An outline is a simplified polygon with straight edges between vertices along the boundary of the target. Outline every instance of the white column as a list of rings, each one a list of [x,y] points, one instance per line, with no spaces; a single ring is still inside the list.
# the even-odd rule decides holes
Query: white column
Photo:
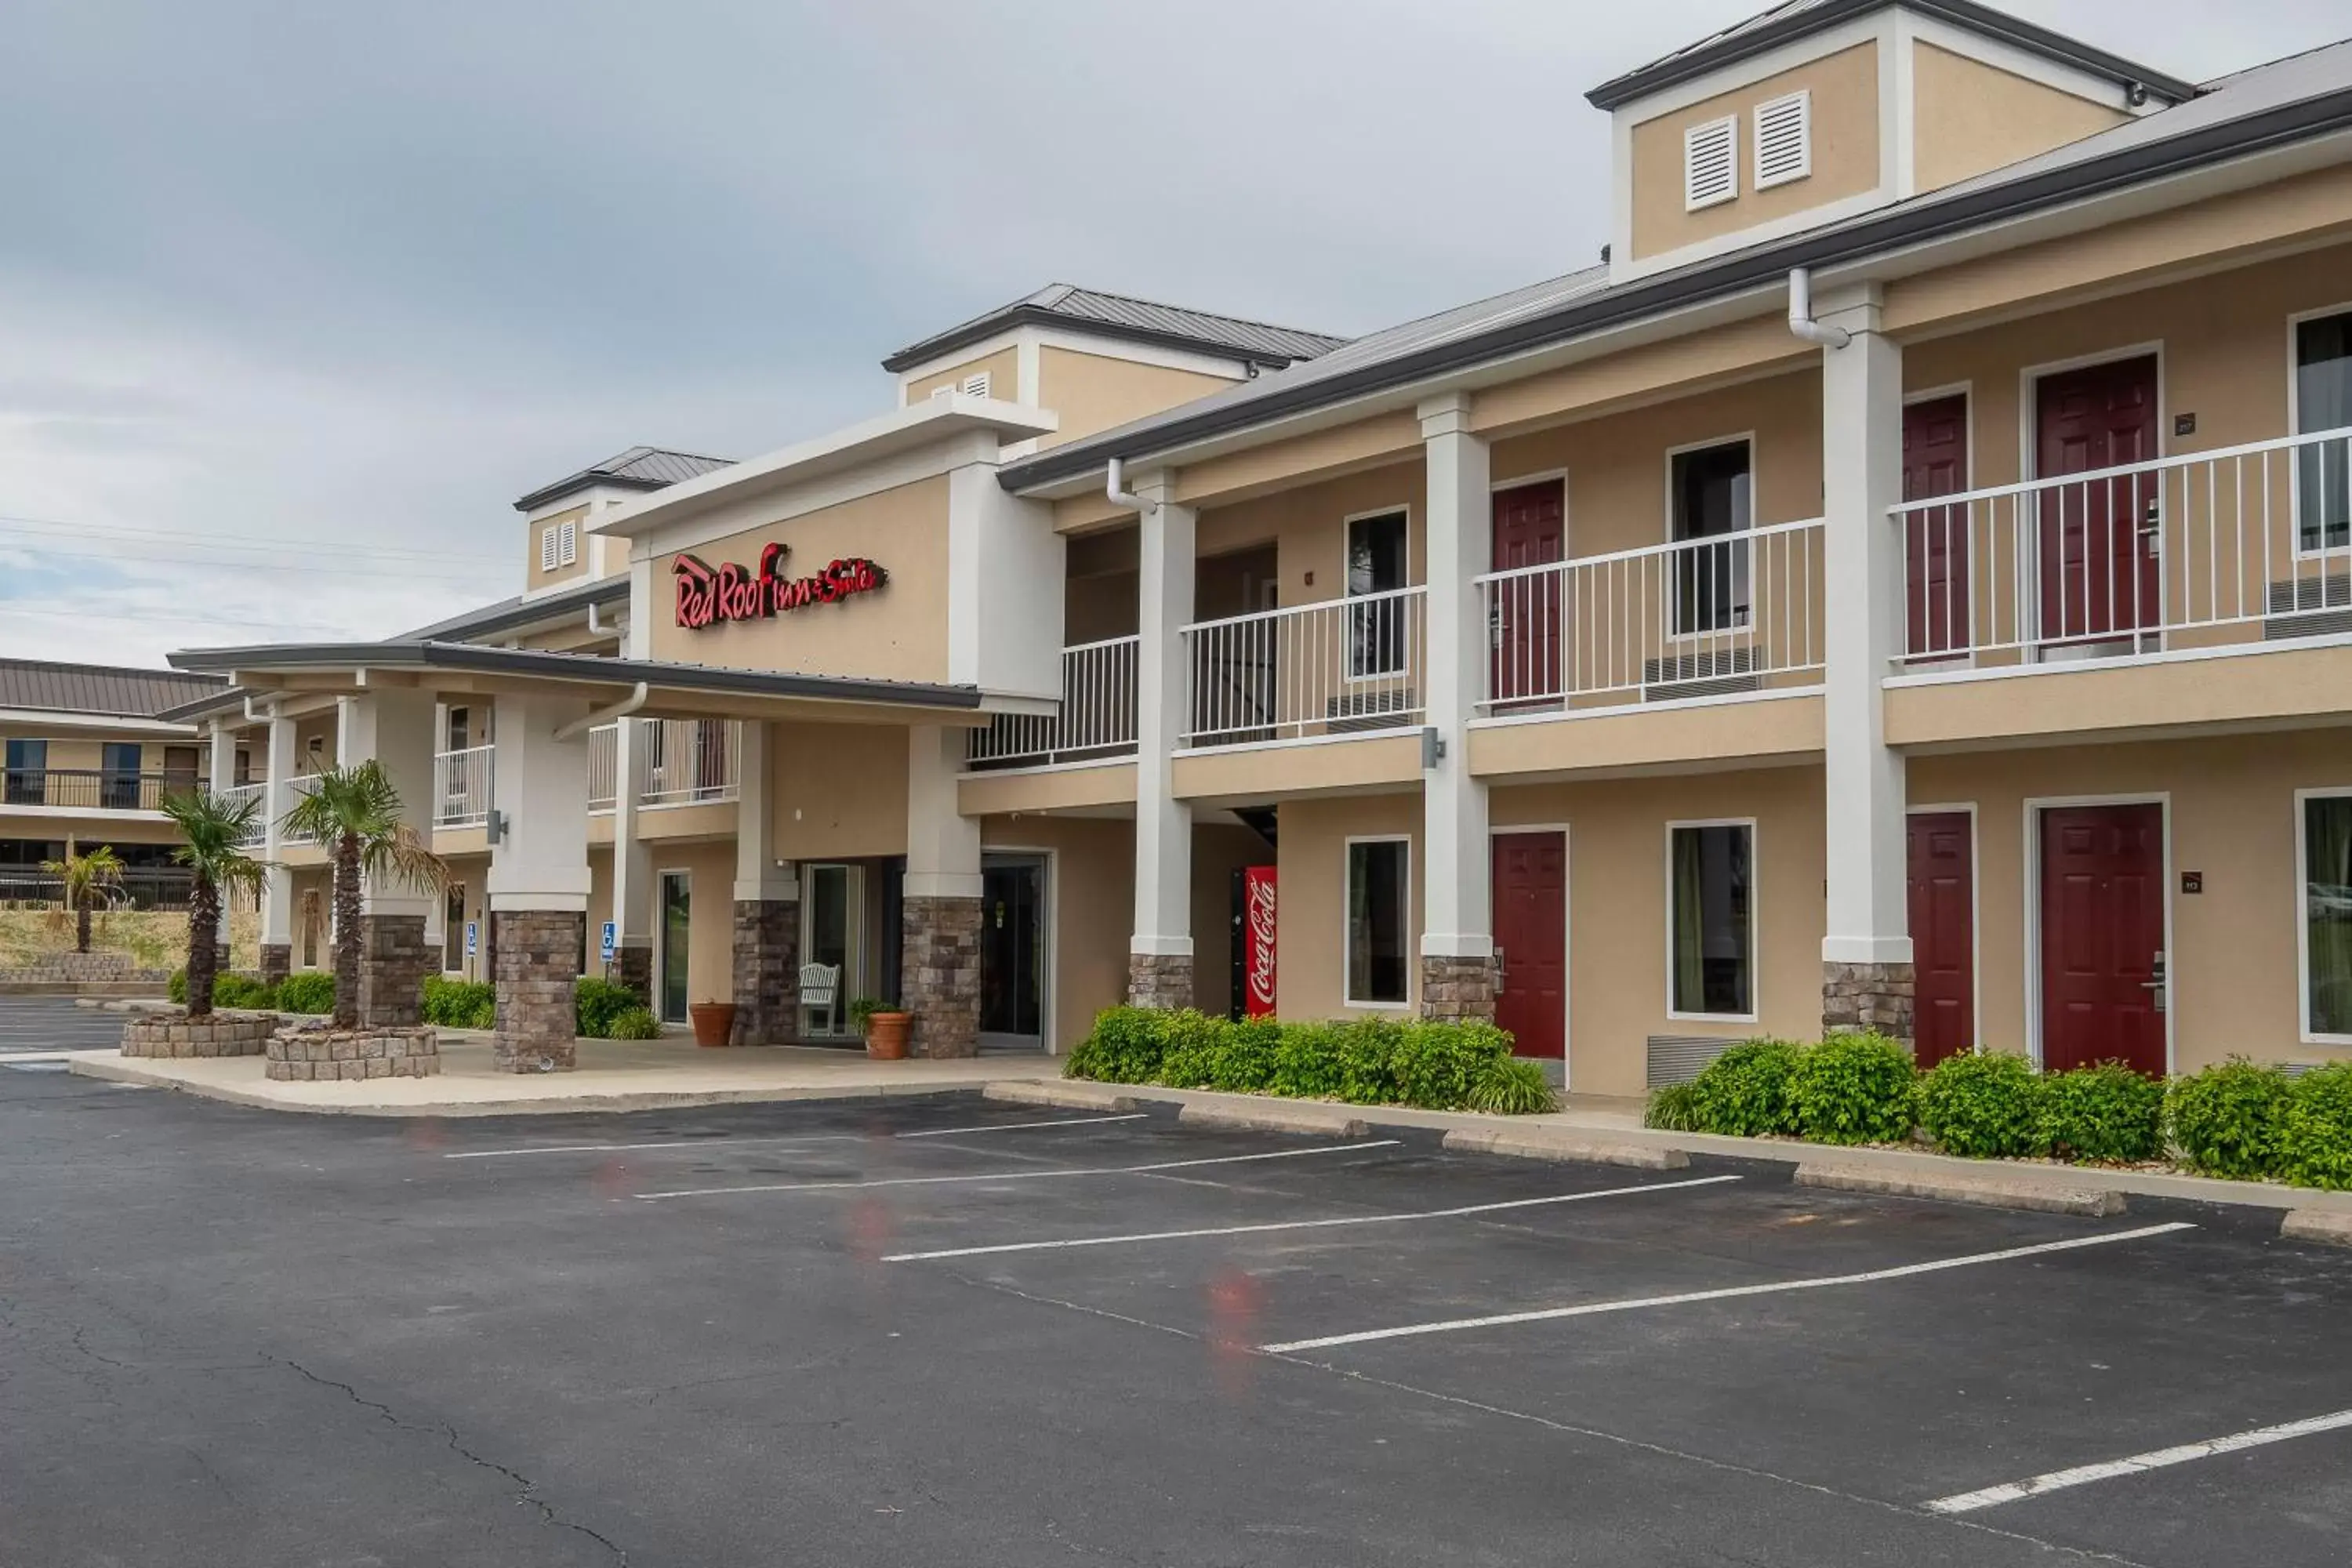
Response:
[[[641,948],[648,954],[646,973],[650,973],[650,953],[653,942],[655,894],[650,848],[638,836],[641,758],[645,749],[641,721],[632,716],[618,720],[614,735],[614,799],[613,820],[613,853],[612,918],[615,923],[616,968],[627,970],[617,958],[617,950]]]
[[[1424,753],[1423,868],[1425,920],[1420,952],[1424,958],[1490,959],[1493,954],[1488,788],[1469,773],[1466,724],[1473,718],[1486,653],[1486,635],[1474,579],[1491,568],[1492,544],[1490,464],[1487,445],[1469,429],[1470,397],[1458,393],[1423,402],[1419,410],[1428,473],[1425,714],[1437,743]]]
[[[1183,742],[1189,691],[1181,628],[1193,619],[1196,574],[1196,512],[1173,501],[1173,475],[1165,471],[1148,475],[1135,486],[1147,503],[1139,517],[1138,753],[1135,847],[1135,901],[1129,953],[1140,956],[1190,957],[1194,952],[1191,926],[1192,807],[1172,794],[1172,754]]]
[[[1881,331],[1878,291],[1873,287],[1822,296],[1817,318],[1852,334],[1845,347],[1822,349],[1825,604],[1836,607],[1824,622],[1827,922],[1822,952],[1825,963],[1908,964],[1914,956],[1907,927],[1905,762],[1884,742],[1883,683],[1899,649],[1904,586],[1901,536],[1886,511],[1901,499],[1902,354]]]
[[[797,900],[797,867],[778,861],[772,788],[772,733],[767,722],[746,721],[740,727],[740,739],[737,753],[739,785],[736,874],[732,898],[739,901]]]
[[[903,894],[908,898],[980,898],[982,892],[980,821],[961,814],[958,791],[968,732],[959,726],[910,726],[908,808],[908,849]]]
[[[296,722],[273,711],[266,726],[264,874],[261,941],[268,945],[291,947],[293,910],[292,877],[284,861],[283,817],[295,805],[291,781],[296,770]]]
[[[223,798],[235,784],[236,734],[225,720],[214,720],[209,726],[208,789],[215,799]],[[229,964],[227,947],[230,932],[229,895],[224,891],[220,908],[217,939],[221,945],[219,966],[226,971]]]
[[[560,738],[557,731],[586,718],[589,705],[577,700],[502,694],[496,699],[499,754],[492,784],[502,831],[493,846],[487,884],[488,910],[585,912],[592,881],[587,857],[588,751],[585,731]]]
[[[341,701],[338,765],[348,768],[371,760],[378,763],[399,797],[402,821],[429,841],[435,805],[435,699],[432,693],[413,689],[385,688]],[[362,888],[362,911],[369,915],[426,916],[436,900],[430,891],[400,882],[379,884],[372,879]]]

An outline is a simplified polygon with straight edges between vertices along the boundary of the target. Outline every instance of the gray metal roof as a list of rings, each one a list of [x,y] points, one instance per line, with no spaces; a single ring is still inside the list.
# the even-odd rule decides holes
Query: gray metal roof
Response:
[[[2189,100],[1964,182],[1852,218],[1612,287],[1605,268],[1591,268],[1360,338],[1324,356],[1054,448],[1001,469],[1000,483],[1013,490],[1048,485],[1097,469],[1112,455],[1132,461],[1329,405],[1396,388],[1714,300],[1781,286],[1791,268],[1849,265],[1894,249],[1965,232],[2275,147],[2352,129],[2352,39],[2204,83]]]
[[[498,634],[578,615],[589,605],[627,601],[630,594],[630,579],[625,574],[616,574],[526,599],[519,595],[400,635],[395,640],[464,640]]]
[[[1898,4],[1910,10],[2112,80],[2121,87],[2137,83],[2159,99],[2178,103],[2194,95],[2194,85],[1971,0],[1788,0],[1604,83],[1586,94],[1592,105],[1606,110],[1862,16]]]
[[[1056,283],[897,352],[881,363],[893,374],[1024,324],[1049,324],[1120,340],[1212,352],[1276,368],[1325,354],[1348,341],[1344,338],[1206,312]]]
[[[646,446],[635,446],[557,481],[532,490],[514,502],[517,510],[529,511],[571,492],[603,486],[647,490],[660,489],[730,465],[734,461]]]
[[[152,719],[184,702],[226,689],[221,678],[176,671],[11,658],[0,660],[0,709]]]

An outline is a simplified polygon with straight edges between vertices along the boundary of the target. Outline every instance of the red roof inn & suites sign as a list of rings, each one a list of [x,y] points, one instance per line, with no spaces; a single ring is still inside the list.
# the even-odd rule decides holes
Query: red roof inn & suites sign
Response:
[[[815,575],[788,580],[782,571],[788,546],[772,542],[763,548],[757,572],[730,562],[714,568],[692,553],[680,553],[674,563],[677,625],[692,630],[706,627],[716,622],[754,620],[816,605],[831,604],[882,587],[887,582],[887,572],[868,558],[835,559]]]

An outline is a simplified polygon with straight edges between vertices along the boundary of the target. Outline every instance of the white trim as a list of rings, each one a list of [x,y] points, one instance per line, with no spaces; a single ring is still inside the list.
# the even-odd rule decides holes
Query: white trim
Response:
[[[1612,282],[1635,281],[1659,272],[1698,264],[1738,250],[1744,250],[1801,233],[1828,227],[1891,205],[1883,186],[1875,187],[1705,240],[1696,241],[1629,264],[1621,277],[1612,269]]]
[[[2146,103],[2135,109],[2126,102],[2122,87],[2108,79],[1997,39],[1945,23],[1938,18],[1905,13],[1912,42],[1924,42],[1986,66],[2137,119],[2172,106],[2152,90]]]
[[[1051,1058],[1061,1054],[1056,1047],[1057,1016],[1055,1004],[1060,969],[1058,911],[1059,850],[1052,847],[983,843],[981,853],[983,887],[989,856],[1016,858],[1026,857],[1042,860],[1039,923],[1045,959],[1040,995],[1040,1032],[1038,1037],[1043,1054]],[[999,1036],[1007,1039],[1024,1039],[1027,1036]]]
[[[1969,1047],[1971,1054],[1982,1054],[1984,1047],[1982,979],[1982,922],[1981,835],[1978,802],[1971,800],[1967,802],[1908,805],[1906,809],[1906,831],[1909,816],[1966,815],[1969,824],[1969,873],[1971,972],[1971,1037]],[[1915,986],[1916,981],[1916,932],[1913,932],[1915,950]]]
[[[1192,350],[1140,342],[1031,322],[1011,328],[898,373],[899,406],[911,406],[907,396],[913,383],[1013,349],[1020,379],[1015,400],[1028,406],[1043,406],[1039,382],[1041,349],[1048,347],[1105,358],[1240,381],[1251,379],[1250,361],[1204,348]]]
[[[2352,300],[2342,303],[2288,314],[2285,323],[2285,371],[2287,384],[2287,434],[2291,437],[2302,435],[2301,423],[2298,349],[2299,328],[2304,322],[2352,314]],[[2301,533],[2300,461],[2291,458],[2288,463],[2289,528],[2291,558],[2294,561],[2323,560],[2330,553],[2326,547],[2326,527],[2323,516],[2320,549],[2305,550]]]
[[[1344,838],[1341,867],[1340,946],[1342,1006],[1349,1008],[1381,1011],[1410,1011],[1414,1005],[1417,988],[1413,954],[1417,945],[1412,933],[1412,911],[1419,907],[1415,898],[1412,837],[1409,833],[1349,835]],[[1404,868],[1402,899],[1400,906],[1405,929],[1402,931],[1406,995],[1400,1001],[1360,1001],[1350,996],[1350,912],[1352,884],[1352,850],[1358,844],[1395,843],[1403,846]]]
[[[1573,1080],[1573,878],[1571,825],[1566,821],[1524,824],[1495,825],[1490,821],[1488,834],[1490,864],[1493,857],[1493,840],[1504,837],[1559,834],[1562,851],[1562,950],[1561,1022],[1563,1092],[1569,1091]],[[1494,890],[1490,874],[1488,931],[1494,928]]]
[[[652,948],[652,1006],[657,1019],[666,1025],[679,1021],[664,1018],[661,1005],[667,993],[667,881],[674,877],[682,879],[686,888],[688,916],[687,943],[688,956],[687,1002],[689,1012],[693,1003],[691,953],[694,905],[692,868],[674,867],[656,868],[653,880],[656,901],[655,920],[656,934]]]
[[[1664,947],[1665,1016],[1672,1021],[1757,1024],[1761,1016],[1760,926],[1762,911],[1759,819],[1753,816],[1668,820],[1664,825],[1664,854],[1662,867],[1664,888]],[[1681,828],[1745,826],[1749,832],[1748,870],[1748,957],[1751,1010],[1744,1014],[1713,1014],[1675,1010],[1675,933],[1674,834]]]
[[[1739,176],[1741,114],[1737,111],[1708,120],[1684,126],[1682,168],[1685,214],[1702,211],[1737,200],[1743,192]],[[1696,181],[1702,148],[1710,151],[1719,138],[1723,184],[1711,192],[1703,192]]]
[[[1597,707],[1486,716],[1467,720],[1466,727],[1475,730],[1569,721],[1640,712],[1657,712],[1685,709],[1804,699],[1819,700],[1823,693],[1819,684],[1808,687],[1790,687]]]
[[[1391,595],[1402,597],[1418,586],[1413,580],[1412,534],[1414,519],[1410,502],[1346,514],[1341,519],[1339,605],[1344,606],[1361,600],[1371,600]],[[1393,516],[1402,517],[1402,543],[1405,581],[1393,590],[1374,590],[1360,595],[1351,590],[1352,530],[1355,524]],[[1344,687],[1377,682],[1413,681],[1412,637],[1404,635],[1405,662],[1402,668],[1358,672],[1353,668],[1355,643],[1349,639],[1342,657],[1341,682]],[[1421,713],[1427,713],[1427,693],[1423,689]],[[1398,622],[1400,627],[1410,628],[1410,618]],[[1426,664],[1425,631],[1422,663]],[[1286,608],[1307,609],[1310,604]],[[1349,635],[1343,626],[1342,637]]]
[[[1882,37],[1876,85],[1880,95],[1880,189],[1895,201],[1907,200],[1918,194],[1916,163],[1916,35],[1911,12],[1896,9],[1891,26]]]
[[[2177,1071],[2175,1028],[2180,965],[2174,928],[2174,879],[2170,791],[2027,797],[2022,801],[2024,843],[2022,889],[2024,910],[2024,1034],[2028,1058],[2039,1068],[2044,1062],[2041,966],[2042,847],[2041,814],[2047,809],[2109,805],[2158,805],[2161,813],[2161,874],[2166,963],[2165,1021],[2166,1074]]]
[[[2306,892],[2308,853],[2306,831],[2307,802],[2314,799],[2352,798],[2352,785],[2299,788],[2294,792],[2294,858],[2290,886],[2294,902],[2294,928],[2296,932],[2298,1036],[2302,1044],[2352,1046],[2352,1033],[2318,1033],[2312,1028],[2310,1007],[2309,922]]]
[[[0,709],[0,725],[8,731],[12,738],[49,738],[37,731],[68,729],[120,731],[126,735],[179,740],[197,738],[202,734],[194,721],[183,723],[114,715],[84,714],[37,710]],[[247,727],[239,721],[235,727],[241,730]]]

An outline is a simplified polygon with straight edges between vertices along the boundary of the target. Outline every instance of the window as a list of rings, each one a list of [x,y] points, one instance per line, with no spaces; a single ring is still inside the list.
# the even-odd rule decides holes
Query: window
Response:
[[[541,574],[551,573],[559,568],[559,542],[556,529],[551,525],[541,530],[540,540],[540,556],[539,568]]]
[[[1689,127],[1685,133],[1686,211],[1696,211],[1731,200],[1738,195],[1736,149],[1738,118],[1729,116]]]
[[[2352,311],[2299,322],[2295,331],[2295,384],[2296,435],[2352,427]],[[2300,546],[2305,551],[2343,548],[2352,543],[2352,438],[2297,447],[2295,488]]]
[[[559,565],[566,567],[575,564],[577,561],[577,521],[568,520],[561,523],[558,531],[559,543]]]
[[[1754,1014],[1752,888],[1753,825],[1739,823],[1676,825],[1670,826],[1669,906],[1670,1012],[1678,1016],[1748,1017]]]
[[[962,383],[961,389],[965,395],[985,398],[991,395],[992,376],[989,372],[982,372],[966,377]]]
[[[468,749],[470,745],[470,711],[467,706],[449,706],[446,712],[446,731],[445,751],[457,752]]]
[[[1759,191],[1805,178],[1810,174],[1810,92],[1801,90],[1760,103],[1754,109],[1754,186]]]
[[[8,805],[43,805],[47,799],[47,778],[46,741],[41,739],[9,739],[5,745],[5,803]]]
[[[140,805],[140,791],[142,748],[137,743],[109,742],[103,745],[101,753],[102,768],[100,805],[102,809],[118,810],[137,809]]]
[[[1351,520],[1348,525],[1347,595],[1351,598],[1391,594],[1408,585],[1407,518],[1401,511]],[[1401,597],[1386,597],[1350,608],[1349,676],[1357,679],[1402,673],[1406,667],[1406,616],[1411,606]]]
[[[1347,964],[1345,1001],[1350,1005],[1405,1005],[1409,1000],[1408,953],[1409,950],[1410,844],[1405,838],[1350,840],[1347,847]]]
[[[2305,1033],[2315,1036],[2352,1036],[2352,794],[2305,796],[2301,826],[2305,909],[2303,940]]]
[[[1745,533],[1752,525],[1750,443],[1743,439],[1673,454],[1670,460],[1671,533],[1676,543]],[[1674,631],[1678,637],[1719,632],[1748,624],[1748,550],[1743,542],[1675,552]]]

